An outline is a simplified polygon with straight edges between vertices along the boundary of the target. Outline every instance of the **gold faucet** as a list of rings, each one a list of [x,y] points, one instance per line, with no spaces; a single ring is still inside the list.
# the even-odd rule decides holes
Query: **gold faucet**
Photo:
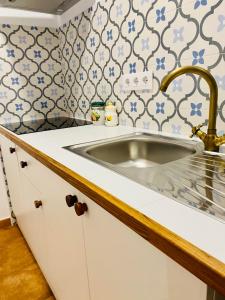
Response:
[[[169,85],[175,78],[179,76],[187,73],[191,73],[199,75],[205,79],[209,86],[210,90],[210,96],[209,117],[207,134],[199,129],[205,124],[201,124],[192,128],[192,137],[195,135],[199,137],[203,142],[205,146],[205,151],[213,151],[218,152],[221,145],[225,143],[225,135],[218,137],[216,127],[217,108],[218,98],[218,89],[217,84],[214,78],[209,71],[199,67],[193,66],[185,66],[177,69],[171,72],[163,78],[160,89],[164,92],[166,91]]]

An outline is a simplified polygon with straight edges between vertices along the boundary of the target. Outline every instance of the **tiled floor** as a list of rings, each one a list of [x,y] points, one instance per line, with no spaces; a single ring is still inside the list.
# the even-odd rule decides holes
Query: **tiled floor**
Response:
[[[12,227],[7,226],[7,227],[0,228],[0,300],[54,300],[52,293],[36,262],[19,230],[16,226]]]

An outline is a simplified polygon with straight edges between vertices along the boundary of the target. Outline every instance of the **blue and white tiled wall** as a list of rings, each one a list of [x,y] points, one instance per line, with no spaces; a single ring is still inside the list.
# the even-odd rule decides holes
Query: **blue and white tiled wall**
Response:
[[[120,114],[120,124],[183,134],[189,134],[192,126],[206,121],[208,114],[209,97],[207,83],[192,75],[185,75],[174,81],[169,88],[167,93],[163,94],[159,91],[160,82],[164,75],[180,66],[189,65],[196,65],[209,69],[216,78],[219,88],[218,119],[218,126],[221,134],[225,127],[225,1],[220,0],[102,0],[91,8],[61,27],[59,33],[66,102],[71,115],[89,119],[90,101],[100,99],[117,101]],[[120,79],[122,74],[140,72],[151,69],[154,73],[154,91],[124,93],[122,88]]]
[[[36,119],[67,114],[64,101],[64,91],[62,81],[61,63],[59,59],[59,46],[58,33],[56,29],[36,27],[18,26],[6,24],[0,25],[0,123],[21,122],[28,119],[35,120]]]
[[[204,122],[208,116],[209,97],[206,83],[193,75],[182,76],[172,83],[165,95],[159,91],[160,82],[164,75],[180,66],[189,65],[198,65],[210,70],[217,80],[219,91],[218,116],[218,127],[222,133],[225,126],[225,1],[217,0],[102,0],[85,12],[60,28],[58,33],[56,29],[10,25],[6,24],[0,25],[0,122],[8,122],[70,114],[80,118],[89,118],[90,112],[90,101],[99,99],[116,101],[119,109],[120,119],[120,124],[184,134],[188,134],[192,125]],[[153,69],[154,74],[153,91],[124,93],[121,84],[121,74],[140,72]],[[58,54],[60,45],[60,58]]]

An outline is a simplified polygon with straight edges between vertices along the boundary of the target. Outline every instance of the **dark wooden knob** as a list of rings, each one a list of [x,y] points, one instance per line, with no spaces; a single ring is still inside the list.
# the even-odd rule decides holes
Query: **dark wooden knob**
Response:
[[[21,161],[20,164],[21,168],[24,168],[28,166],[27,162],[23,161]]]
[[[35,208],[38,208],[42,206],[42,201],[41,200],[37,200],[35,201],[34,202]]]
[[[67,195],[65,199],[66,199],[67,206],[70,207],[74,206],[76,202],[77,204],[78,200],[78,199],[76,195]]]
[[[87,204],[85,203],[77,202],[74,207],[75,209],[76,214],[79,216],[83,215],[88,209]]]
[[[16,149],[12,147],[10,147],[9,150],[11,154],[15,153],[16,151]]]

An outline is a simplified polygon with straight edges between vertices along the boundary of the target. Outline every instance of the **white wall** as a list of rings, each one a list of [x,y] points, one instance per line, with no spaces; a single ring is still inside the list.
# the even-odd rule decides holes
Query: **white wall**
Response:
[[[0,7],[0,24],[6,24],[34,26],[46,27],[50,27],[57,28],[59,24],[59,16],[51,14],[47,14],[38,12],[34,12],[30,11],[15,9],[8,8],[4,8]],[[45,1],[49,1],[51,0],[47,0]]]
[[[5,219],[10,217],[10,213],[9,209],[8,200],[6,192],[5,184],[4,179],[2,168],[2,167],[0,164],[0,220]],[[1,164],[1,161],[0,163]]]
[[[7,8],[0,7],[0,24],[8,24],[29,26],[33,26],[50,27],[57,28],[66,23],[89,8],[95,3],[99,2],[101,0],[80,0],[80,1],[60,16],[56,15],[29,11],[17,9]],[[50,0],[45,0],[48,1]]]

